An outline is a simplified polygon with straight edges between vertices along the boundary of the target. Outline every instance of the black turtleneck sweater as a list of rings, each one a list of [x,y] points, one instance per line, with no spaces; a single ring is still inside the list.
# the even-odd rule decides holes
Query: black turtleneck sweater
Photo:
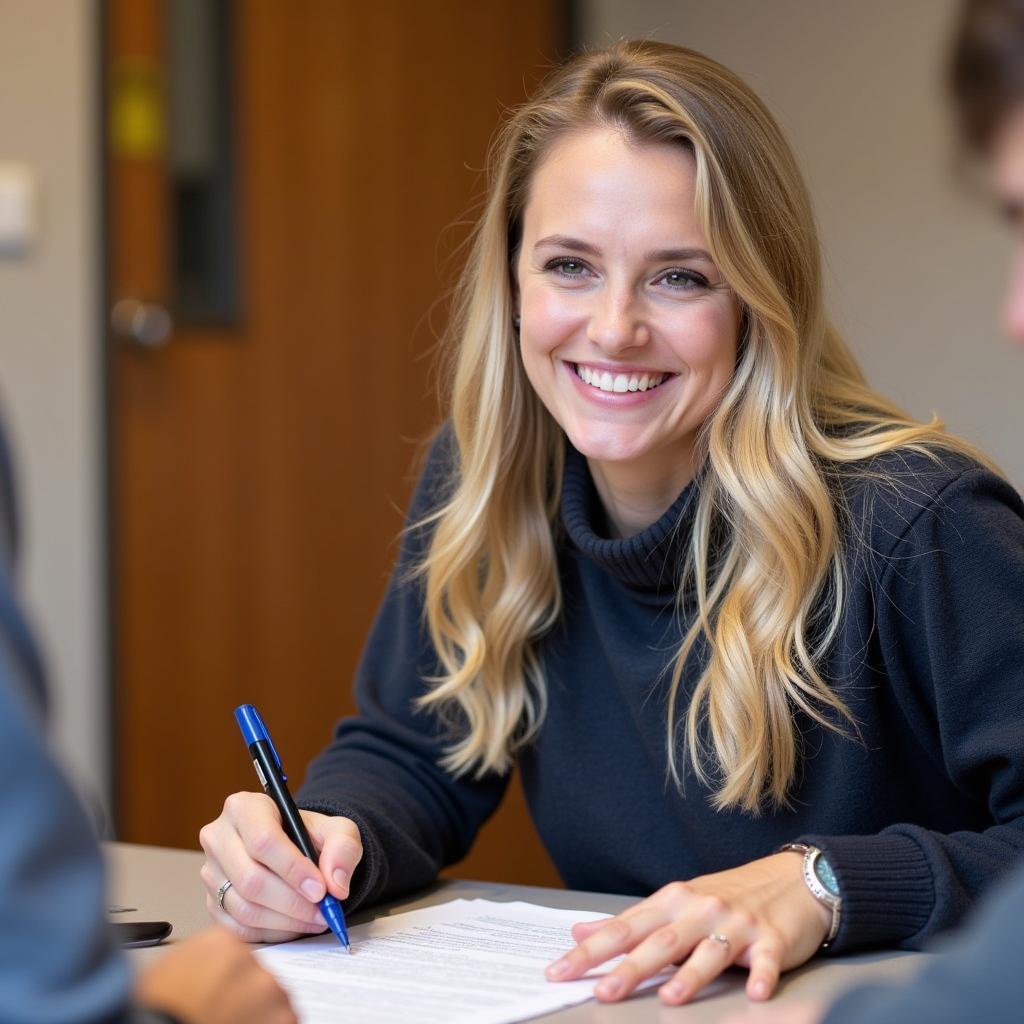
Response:
[[[890,454],[874,462],[876,477],[846,484],[848,588],[841,631],[821,669],[855,715],[860,736],[835,734],[796,714],[804,754],[789,810],[758,815],[713,809],[708,789],[688,772],[681,794],[666,779],[666,670],[682,634],[674,598],[700,481],[691,484],[654,525],[630,539],[609,539],[605,517],[584,458],[567,445],[558,558],[565,611],[540,649],[550,702],[540,735],[519,758],[525,792],[538,832],[568,887],[645,896],[666,883],[729,868],[770,854],[783,842],[802,839],[822,847],[833,867],[845,902],[835,952],[871,945],[916,948],[935,932],[956,922],[979,893],[1024,855],[1024,507],[1016,493],[996,476],[963,457]],[[505,791],[506,778],[454,779],[437,765],[445,735],[432,715],[412,708],[438,666],[423,624],[421,585],[407,578],[428,543],[425,530],[407,532],[397,567],[366,646],[355,684],[360,715],[340,722],[333,741],[313,763],[299,798],[303,807],[352,817],[361,828],[365,854],[354,878],[350,906],[383,900],[430,883],[440,868],[461,858]],[[440,501],[453,479],[450,432],[436,441],[412,503],[409,522],[416,522]],[[701,665],[691,664],[684,675],[684,694],[692,688]]]

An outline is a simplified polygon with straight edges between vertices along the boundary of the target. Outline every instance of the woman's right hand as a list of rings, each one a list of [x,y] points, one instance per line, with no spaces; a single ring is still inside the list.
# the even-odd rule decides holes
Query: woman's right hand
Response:
[[[324,931],[327,927],[317,905],[327,891],[339,899],[348,897],[351,877],[363,854],[358,826],[347,818],[300,811],[312,841],[320,854],[318,866],[305,857],[284,832],[278,810],[266,794],[241,792],[227,797],[221,816],[201,829],[199,837],[207,858],[200,872],[206,891],[207,908],[213,919],[249,942],[279,942]],[[218,906],[217,891],[225,881],[232,882],[223,899],[223,909]]]
[[[182,943],[174,945],[154,964],[141,972],[136,984],[136,999],[141,1006],[165,1011],[188,1024],[298,1024],[287,996],[273,976],[261,966],[245,944],[222,928],[209,928]]]

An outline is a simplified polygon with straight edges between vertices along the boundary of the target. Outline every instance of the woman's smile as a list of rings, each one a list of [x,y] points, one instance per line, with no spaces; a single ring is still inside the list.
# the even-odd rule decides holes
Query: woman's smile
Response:
[[[605,393],[622,394],[629,392],[645,392],[653,390],[675,375],[669,373],[641,368],[637,369],[625,367],[579,363],[566,364],[571,366],[578,378],[591,387]]]

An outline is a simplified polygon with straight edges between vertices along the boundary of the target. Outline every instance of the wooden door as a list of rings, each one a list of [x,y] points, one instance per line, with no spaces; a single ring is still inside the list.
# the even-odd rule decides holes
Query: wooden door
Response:
[[[168,0],[110,0],[105,6],[111,143],[107,171],[110,299],[137,326],[129,299],[168,309],[174,326],[165,343],[152,348],[113,338],[108,348],[116,804],[120,839],[193,848],[201,825],[218,814],[225,793],[255,785],[230,711],[244,701],[263,709],[293,777],[326,741],[335,719],[354,710],[350,682],[393,556],[419,444],[437,417],[431,380],[432,351],[467,214],[480,189],[485,148],[503,105],[519,102],[559,48],[560,10],[551,0],[356,3],[352,0],[248,0],[222,5],[230,46],[228,134],[234,154],[231,186],[238,301],[235,311],[178,317],[180,230],[171,201],[168,47]],[[517,787],[458,874],[519,882],[558,883],[537,841]]]

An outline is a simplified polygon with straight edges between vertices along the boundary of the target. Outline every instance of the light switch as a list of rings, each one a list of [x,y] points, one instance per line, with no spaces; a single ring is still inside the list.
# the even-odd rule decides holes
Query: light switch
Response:
[[[0,161],[0,257],[16,257],[26,255],[35,239],[36,227],[36,182],[30,167],[26,164]]]

